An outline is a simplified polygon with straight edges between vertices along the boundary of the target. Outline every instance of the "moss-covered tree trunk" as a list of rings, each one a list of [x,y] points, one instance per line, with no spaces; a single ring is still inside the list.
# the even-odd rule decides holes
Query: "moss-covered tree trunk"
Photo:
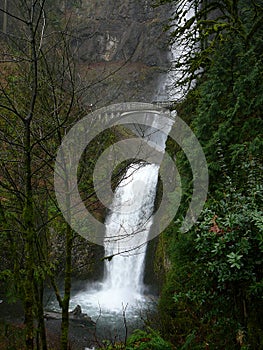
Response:
[[[25,234],[25,263],[24,302],[25,315],[26,337],[26,348],[29,350],[34,349],[34,304],[35,300],[34,289],[34,252],[35,248],[34,243],[35,238],[34,235],[34,210],[32,184],[32,157],[33,151],[31,129],[32,121],[35,113],[35,109],[38,92],[38,61],[36,37],[37,27],[34,27],[33,19],[35,14],[35,7],[33,4],[30,10],[31,17],[28,25],[30,36],[30,48],[29,57],[31,58],[30,71],[30,88],[31,92],[30,101],[28,108],[28,112],[26,116],[23,120],[24,128],[24,168],[25,190],[25,201],[23,214],[23,218]]]
[[[34,280],[35,286],[35,293],[37,312],[37,318],[38,322],[37,333],[37,349],[47,350],[48,349],[47,344],[46,333],[44,315],[43,301],[44,287],[43,279],[41,278],[42,279],[38,281]]]
[[[63,350],[67,350],[68,348],[68,343],[69,321],[69,306],[71,286],[71,281],[72,259],[72,253],[73,237],[73,233],[71,228],[70,225],[67,225],[66,236],[66,260],[65,267],[64,290],[64,297],[62,303],[62,313],[61,336],[61,349]]]
[[[34,349],[34,287],[33,283],[34,277],[34,215],[33,204],[32,181],[31,146],[31,140],[30,129],[31,119],[30,117],[24,120],[25,131],[24,146],[24,162],[25,184],[25,202],[23,216],[23,220],[25,232],[24,236],[25,246],[25,270],[24,293],[24,303],[26,335],[26,348],[29,350]]]

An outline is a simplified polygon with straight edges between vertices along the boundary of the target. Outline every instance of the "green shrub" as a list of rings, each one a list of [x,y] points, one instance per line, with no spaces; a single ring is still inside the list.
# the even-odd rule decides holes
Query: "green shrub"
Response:
[[[172,348],[171,344],[166,341],[156,332],[152,330],[148,332],[140,330],[136,330],[129,338],[127,342],[127,345],[126,349],[129,350],[137,349],[140,350],[172,350]]]

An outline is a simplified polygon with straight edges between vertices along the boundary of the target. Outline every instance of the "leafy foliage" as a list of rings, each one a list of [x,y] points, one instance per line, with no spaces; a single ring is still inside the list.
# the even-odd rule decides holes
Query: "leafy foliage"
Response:
[[[105,344],[106,346],[102,349],[111,350],[136,350],[134,349],[143,350],[172,350],[173,346],[163,339],[161,337],[157,332],[149,328],[148,331],[139,330],[135,330],[130,336],[127,340],[127,344],[121,343],[110,344],[107,340]]]
[[[263,5],[261,0],[253,0],[252,5],[250,0],[236,0],[232,1],[226,0],[217,1],[211,0],[179,0],[175,1],[169,0],[158,0],[158,4],[169,2],[173,3],[173,14],[167,29],[170,33],[171,43],[175,43],[180,45],[181,49],[175,63],[175,69],[179,70],[177,85],[187,85],[191,86],[191,83],[202,76],[213,63],[213,55],[220,46],[224,45],[234,37],[243,42],[247,49],[255,43],[255,38],[259,37],[262,30]]]
[[[210,200],[203,211],[200,221],[192,231],[186,235],[178,234],[169,238],[169,254],[172,260],[172,270],[168,276],[169,282],[163,292],[160,304],[160,311],[166,313],[166,322],[175,326],[169,328],[174,331],[170,334],[175,342],[180,343],[193,329],[200,332],[196,336],[191,348],[199,348],[201,342],[216,343],[218,348],[235,349],[235,339],[238,333],[243,332],[242,344],[247,340],[252,348],[257,348],[261,343],[258,337],[263,326],[257,311],[262,305],[263,282],[262,278],[263,252],[262,209],[263,190],[254,185],[250,185],[245,195],[242,189],[233,189],[231,184],[227,181],[226,188],[227,196],[219,201]],[[227,337],[221,337],[227,333]]]
[[[208,199],[198,223],[186,235],[178,232],[181,222],[181,216],[187,208],[191,191],[191,171],[183,154],[174,147],[178,168],[183,177],[185,192],[183,204],[176,220],[165,233],[166,253],[170,261],[170,270],[166,276],[159,305],[161,317],[160,327],[163,335],[182,348],[197,349],[263,349],[262,331],[263,326],[259,311],[263,307],[262,294],[263,260],[262,241],[263,237],[262,214],[262,96],[263,47],[261,38],[263,29],[262,24],[262,1],[202,1],[203,5],[195,10],[194,18],[184,21],[182,9],[184,1],[178,1],[176,10],[178,17],[174,23],[174,40],[182,39],[185,45],[199,43],[199,48],[189,57],[182,56],[178,65],[184,64],[187,79],[197,77],[193,74],[197,68],[198,76],[195,86],[177,107],[178,114],[191,125],[205,152],[209,169],[210,178]],[[186,35],[187,31],[193,34],[195,30],[199,34],[194,37]],[[192,5],[201,3],[192,1]],[[178,84],[184,83],[179,79]]]

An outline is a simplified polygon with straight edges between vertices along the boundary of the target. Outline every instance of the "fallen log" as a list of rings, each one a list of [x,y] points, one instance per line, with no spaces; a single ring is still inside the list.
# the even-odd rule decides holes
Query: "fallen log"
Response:
[[[94,326],[97,324],[91,319],[92,318],[85,313],[82,313],[81,308],[78,304],[75,309],[73,311],[69,312],[69,320],[72,321],[78,322],[87,325]],[[44,318],[47,320],[61,320],[62,318],[62,314],[61,312],[51,311],[46,311],[44,314]]]

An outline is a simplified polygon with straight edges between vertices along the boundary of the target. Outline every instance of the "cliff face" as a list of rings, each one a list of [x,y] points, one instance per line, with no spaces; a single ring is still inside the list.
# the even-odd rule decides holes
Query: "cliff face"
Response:
[[[168,68],[168,40],[167,35],[162,29],[167,22],[170,13],[168,5],[153,8],[153,1],[141,0],[82,0],[75,4],[71,1],[63,11],[72,21],[74,38],[72,42],[72,46],[77,54],[81,77],[84,82],[88,81],[92,86],[85,98],[85,102],[100,107],[112,103],[127,101],[144,101],[151,102],[157,91],[158,80],[160,76],[160,72]]]
[[[132,62],[141,62],[150,66],[163,66],[167,61],[167,38],[163,31],[163,25],[167,23],[168,11],[168,7],[164,6],[156,8],[153,7],[153,1],[141,0],[96,0],[92,1],[84,0],[78,7],[72,8],[74,12],[77,25],[75,29],[76,37],[74,44],[78,49],[79,55],[79,59],[83,62],[117,61],[122,60],[128,60]]]
[[[85,104],[93,104],[96,108],[113,103],[128,101],[142,101],[151,102],[155,97],[160,76],[160,72],[168,69],[168,36],[163,30],[164,25],[168,23],[168,19],[170,15],[170,5],[165,5],[154,7],[155,0],[66,0],[60,1],[56,0],[51,2],[47,6],[48,19],[56,23],[63,22],[71,33],[71,45],[77,61],[79,69],[80,82],[85,88],[85,93],[82,97]],[[7,29],[8,33],[16,32],[17,26],[17,21],[8,16]],[[21,15],[15,1],[7,2],[9,12]],[[0,28],[4,27],[3,14],[0,14]],[[0,6],[4,7],[3,0],[0,0]]]

